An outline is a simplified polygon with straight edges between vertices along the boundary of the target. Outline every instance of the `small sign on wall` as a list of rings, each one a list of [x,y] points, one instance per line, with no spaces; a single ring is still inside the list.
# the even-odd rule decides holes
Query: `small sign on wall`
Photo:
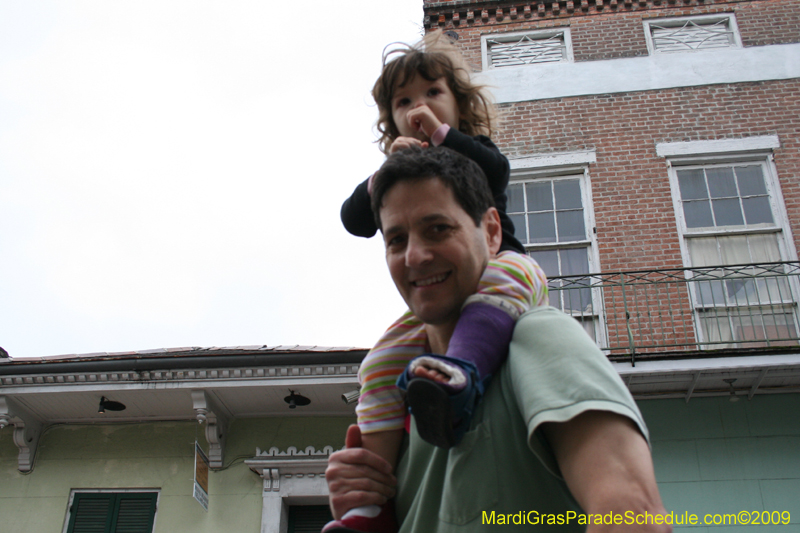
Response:
[[[207,512],[209,499],[208,495],[209,461],[206,455],[201,448],[199,443],[195,442],[195,459],[193,496]]]

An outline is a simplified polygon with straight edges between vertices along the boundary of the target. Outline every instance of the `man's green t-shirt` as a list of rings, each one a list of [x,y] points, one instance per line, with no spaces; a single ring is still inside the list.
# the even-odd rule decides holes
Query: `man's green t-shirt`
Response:
[[[582,531],[586,528],[574,519],[567,524],[557,522],[582,511],[561,477],[552,451],[538,428],[543,422],[563,422],[589,410],[611,411],[632,419],[647,439],[647,429],[633,398],[609,362],[578,322],[552,307],[540,307],[527,312],[517,322],[507,360],[490,384],[472,422],[471,428],[458,446],[448,450],[437,448],[421,440],[412,424],[411,435],[397,470],[399,484],[396,505],[402,533],[484,531],[519,524],[556,524],[558,531]]]

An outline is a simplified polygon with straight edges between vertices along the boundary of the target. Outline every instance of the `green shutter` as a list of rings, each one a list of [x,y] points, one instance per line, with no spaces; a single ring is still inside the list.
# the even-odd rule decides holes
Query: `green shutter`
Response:
[[[117,504],[115,507],[115,514],[111,531],[114,533],[150,533],[152,532],[156,503],[157,493],[121,493],[117,495]]]
[[[152,533],[153,524],[157,498],[157,493],[153,492],[135,493],[78,493],[74,494],[73,503],[70,509],[70,518],[67,533]]]

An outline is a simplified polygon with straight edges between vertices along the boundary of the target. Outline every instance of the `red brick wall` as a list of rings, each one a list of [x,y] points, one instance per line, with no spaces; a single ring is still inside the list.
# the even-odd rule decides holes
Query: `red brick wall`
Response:
[[[665,159],[656,156],[655,143],[734,138],[778,134],[782,146],[775,151],[775,160],[796,246],[800,229],[800,80],[787,80],[557,99],[501,105],[504,120],[501,131],[494,137],[501,150],[510,158],[536,154],[596,149],[597,163],[590,166],[590,174],[602,271],[678,267],[682,264]]]
[[[481,69],[480,34],[513,32],[567,25],[572,28],[572,38],[575,61],[585,61],[647,55],[642,19],[718,13],[735,13],[744,46],[754,46],[800,42],[800,0],[704,1],[693,0],[688,4],[665,0],[656,4],[651,0],[643,7],[638,1],[627,5],[621,0],[612,8],[607,0],[603,8],[598,9],[594,0],[587,5],[588,9],[581,9],[579,0],[571,13],[566,8],[566,2],[560,2],[559,14],[554,14],[549,6],[542,16],[538,14],[535,3],[529,17],[525,18],[522,6],[518,6],[516,19],[511,18],[508,7],[504,8],[502,21],[497,22],[495,6],[487,9],[489,16],[486,20],[481,18],[481,10],[487,3],[469,4],[450,2],[425,2],[426,15],[430,18],[430,28],[442,28],[455,31],[459,34],[459,44],[476,71]],[[452,24],[452,13],[459,13],[459,24]],[[477,9],[471,22],[467,17],[469,9]],[[439,14],[444,16],[445,24],[438,24]],[[496,5],[508,6],[507,2],[497,2]]]

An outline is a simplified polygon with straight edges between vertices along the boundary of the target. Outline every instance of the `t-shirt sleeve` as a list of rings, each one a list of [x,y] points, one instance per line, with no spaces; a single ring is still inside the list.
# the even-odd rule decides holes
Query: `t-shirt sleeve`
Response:
[[[629,391],[606,357],[577,321],[552,307],[537,307],[521,316],[516,325],[509,351],[509,372],[513,392],[528,430],[528,445],[550,471],[560,477],[555,457],[538,429],[544,422],[565,422],[584,412],[594,410],[613,412],[631,419],[649,443],[649,435],[642,416]]]

